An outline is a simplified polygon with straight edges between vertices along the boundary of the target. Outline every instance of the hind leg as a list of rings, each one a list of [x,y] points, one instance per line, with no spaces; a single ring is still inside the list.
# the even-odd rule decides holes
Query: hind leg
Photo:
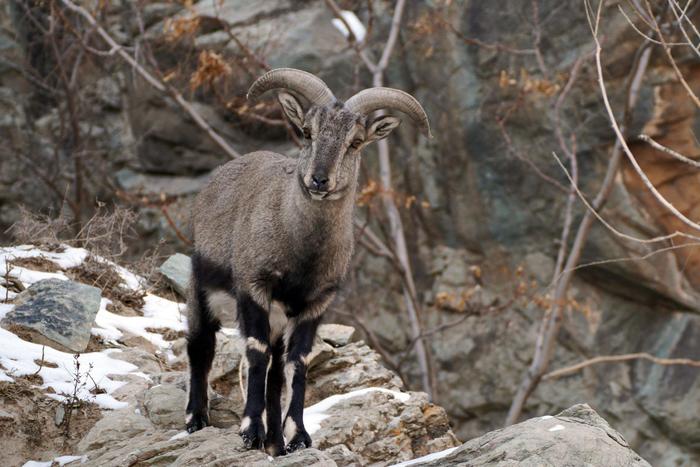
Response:
[[[281,455],[284,451],[284,442],[281,424],[281,395],[284,382],[284,375],[283,371],[284,365],[283,359],[284,355],[284,343],[283,336],[280,336],[273,341],[271,346],[272,360],[267,376],[266,402],[267,430],[265,444],[265,448],[268,453],[274,456]]]
[[[189,399],[186,411],[186,430],[191,433],[205,427],[209,424],[208,413],[208,376],[215,353],[216,338],[215,334],[220,328],[220,322],[212,314],[207,302],[206,293],[195,271],[193,279],[193,292],[190,298],[189,329],[187,340],[187,349],[190,365],[190,378]]]
[[[240,428],[240,434],[247,449],[263,449],[266,437],[266,429],[265,424],[267,420],[265,412],[266,406],[266,383],[269,366],[271,362],[271,351],[269,343],[270,329],[267,310],[261,306],[249,295],[241,292],[237,297],[238,319],[242,334],[246,337],[246,346],[245,357],[248,369],[245,407]]]

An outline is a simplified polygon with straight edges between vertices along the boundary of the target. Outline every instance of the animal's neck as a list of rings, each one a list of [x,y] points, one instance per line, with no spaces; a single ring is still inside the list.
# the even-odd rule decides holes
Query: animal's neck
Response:
[[[342,242],[352,235],[352,229],[356,189],[356,183],[351,184],[342,198],[335,200],[313,200],[305,192],[299,182],[295,180],[288,190],[285,202],[285,214],[290,221],[296,224],[295,232],[309,240],[318,236],[319,241],[325,238],[324,242],[335,239]]]

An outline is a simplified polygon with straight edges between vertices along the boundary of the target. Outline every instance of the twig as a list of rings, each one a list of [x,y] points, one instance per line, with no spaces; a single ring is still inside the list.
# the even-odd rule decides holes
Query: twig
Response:
[[[688,226],[696,230],[700,231],[700,225],[686,217],[661,194],[651,182],[638,163],[628,146],[625,138],[617,122],[609,101],[603,76],[601,60],[601,53],[602,49],[596,33],[593,35],[596,46],[596,51],[595,55],[598,78],[598,82],[601,92],[605,108],[610,122],[624,153],[639,176],[645,186],[659,202],[679,220]],[[655,23],[660,37],[662,37],[657,23]],[[669,53],[669,57],[676,68],[675,63]],[[689,95],[693,92],[688,88]],[[697,101],[698,107],[700,107],[700,101]],[[682,74],[678,77],[682,79]],[[664,50],[669,49],[665,46]]]
[[[572,184],[579,198],[590,213],[608,229],[612,233],[616,236],[626,240],[644,244],[664,242],[679,237],[695,240],[700,240],[700,237],[678,231],[668,234],[646,239],[632,236],[624,233],[620,231],[613,226],[600,215],[597,210],[586,198],[575,183],[572,177],[558,156],[553,151],[553,156],[566,176]]]
[[[169,214],[166,206],[162,205],[160,208],[161,212],[170,226],[173,230],[178,238],[185,244],[189,246],[193,244],[192,240],[185,236],[177,226]]]
[[[696,168],[700,168],[700,162],[689,158],[667,147],[662,145],[654,140],[649,136],[644,134],[640,134],[637,138],[652,146],[652,147]]]
[[[370,72],[374,73],[377,68],[377,64],[373,62],[367,54],[367,51],[361,46],[365,43],[360,43],[357,39],[352,29],[342,14],[341,10],[334,0],[323,0],[331,10],[337,19],[341,22],[348,32],[347,40],[349,44],[356,52]]]
[[[33,374],[33,376],[35,376],[39,374],[43,367],[45,359],[45,345],[42,345],[42,350],[41,359],[37,370]]]
[[[671,52],[670,44],[665,39],[661,31],[661,27],[656,19],[652,14],[652,10],[648,0],[644,0],[649,14],[652,18],[655,31],[662,45],[662,47],[676,75],[692,101],[700,108],[700,100],[685,79],[676,62]],[[601,78],[602,80],[602,73]]]
[[[116,49],[119,56],[124,60],[143,78],[153,87],[159,91],[168,94],[179,104],[182,109],[186,111],[199,127],[206,132],[215,143],[231,158],[236,158],[241,155],[229,145],[203,118],[194,108],[190,103],[186,101],[180,93],[172,87],[166,85],[140,65],[132,56],[125,51],[123,47],[116,42],[85,8],[77,5],[70,0],[60,0],[67,8],[83,17],[91,25],[96,28],[98,33],[109,46]]]
[[[562,313],[569,285],[573,277],[573,271],[579,260],[594,218],[592,211],[587,211],[580,223],[564,267],[564,272],[557,280],[552,302],[543,318],[536,342],[534,356],[516,391],[505,422],[506,427],[517,421],[529,396],[537,387],[548,366],[554,352],[556,340],[562,323]],[[639,49],[629,76],[624,116],[625,120],[636,103],[641,82],[648,65],[651,50],[645,42]],[[593,202],[593,211],[600,209],[607,199],[612,189],[622,156],[621,143],[618,138],[613,148],[612,155],[608,163],[604,180]],[[597,12],[591,12],[591,6],[587,0],[585,4],[589,25],[597,45],[596,52],[599,66],[600,44],[597,37],[603,1],[599,2]]]
[[[539,0],[531,0],[532,8],[534,43],[533,49],[535,53],[536,60],[542,74],[545,78],[550,76],[540,49],[541,41],[541,28],[539,16]]]
[[[565,367],[548,373],[542,377],[543,381],[558,378],[576,373],[587,367],[597,364],[604,363],[611,363],[622,362],[641,359],[646,360],[661,365],[682,365],[700,368],[700,361],[684,358],[663,358],[654,356],[648,353],[634,353],[629,354],[606,356],[600,356],[585,360],[577,364]]]
[[[435,12],[435,18],[446,27],[458,38],[464,43],[470,45],[474,45],[489,50],[501,51],[517,55],[533,55],[537,53],[534,49],[520,49],[497,43],[487,43],[479,39],[466,37],[462,32],[457,29],[439,13]]]
[[[420,318],[420,307],[408,253],[403,225],[398,208],[391,194],[391,165],[389,157],[389,148],[386,138],[378,141],[378,150],[383,203],[390,226],[390,232],[393,243],[393,252],[402,271],[403,290],[404,300],[413,338],[418,337],[415,347],[421,375],[422,388],[427,393],[431,400],[436,396],[436,390],[431,371],[429,352],[420,336],[422,332]],[[380,87],[384,86],[384,73],[393,52],[398,36],[406,0],[396,0],[388,37],[380,58],[378,62],[374,63],[366,56],[360,55],[364,63],[373,75],[373,87]],[[329,5],[337,17],[339,9]]]

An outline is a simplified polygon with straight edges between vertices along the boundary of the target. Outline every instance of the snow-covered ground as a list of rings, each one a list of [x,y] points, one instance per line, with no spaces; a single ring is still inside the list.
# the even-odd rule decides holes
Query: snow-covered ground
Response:
[[[390,467],[405,467],[413,465],[418,465],[440,459],[450,454],[460,446],[454,447],[441,451],[429,454],[425,456],[396,464],[395,464]]]
[[[379,387],[372,387],[352,391],[344,394],[333,395],[311,406],[304,409],[304,425],[308,433],[311,435],[320,429],[322,421],[331,416],[326,413],[331,407],[344,400],[363,395],[372,392],[382,392],[391,395],[401,402],[407,402],[410,397],[410,394]]]
[[[42,389],[52,388],[55,393],[48,396],[62,400],[62,394],[72,394],[75,378],[76,362],[72,354],[23,340],[8,330],[0,328],[0,366],[0,381],[12,381],[14,377],[37,374],[43,378]],[[160,335],[146,329],[171,329],[175,331],[185,331],[186,325],[184,305],[148,293],[144,298],[145,303],[142,309],[143,316],[123,316],[107,311],[110,299],[103,298],[91,332],[107,342],[115,343],[126,333],[143,337],[160,349],[166,358],[172,358],[171,344]],[[115,380],[114,376],[132,374],[148,377],[138,372],[135,365],[112,357],[120,349],[106,349],[101,351],[81,354],[78,359],[80,377],[82,381],[89,378],[89,383],[78,389],[77,397],[110,409],[122,408],[127,405],[113,398],[111,394],[126,383]],[[13,259],[39,257],[49,260],[62,269],[78,267],[89,255],[86,249],[66,247],[60,252],[43,251],[33,246],[24,246],[0,248],[0,277],[8,275],[20,281],[26,287],[42,279],[53,278],[68,280],[67,276],[61,272],[49,273],[11,265],[7,262]],[[134,290],[144,290],[145,280],[108,260],[93,256],[97,260],[109,264],[118,272],[127,288]],[[0,302],[0,320],[15,306]],[[107,393],[92,394],[95,384]],[[5,299],[4,287],[0,292],[0,301]],[[37,363],[43,359],[47,363],[40,367]],[[8,299],[13,299],[16,294],[9,292]]]
[[[183,332],[186,328],[185,305],[146,292],[144,279],[102,258],[92,256],[94,260],[107,262],[120,274],[127,289],[144,291],[144,304],[141,309],[142,316],[126,316],[114,313],[107,309],[112,301],[103,297],[91,332],[106,342],[120,346],[119,341],[126,335],[142,337],[152,344],[168,359],[174,359],[170,343],[154,330],[165,329]],[[6,329],[0,328],[0,381],[10,381],[19,376],[37,374],[42,378],[41,388],[45,390],[52,389],[48,396],[58,399],[73,393],[76,368],[74,355],[24,340]],[[131,374],[146,378],[150,376],[140,373],[135,365],[113,357],[122,351],[116,348],[84,353],[78,356],[80,379],[84,381],[90,376],[86,385],[79,387],[77,395],[80,399],[93,402],[106,409],[118,409],[127,407],[127,403],[117,400],[111,395],[125,383],[118,377]],[[63,272],[43,272],[15,266],[6,269],[9,259],[18,258],[41,257],[53,262],[62,270],[77,267],[91,255],[84,249],[67,247],[61,252],[47,252],[32,246],[0,248],[0,277],[7,275],[17,279],[26,287],[42,279],[50,278],[69,279]],[[331,396],[305,409],[304,414],[304,424],[310,435],[320,430],[323,421],[333,416],[329,411],[335,405],[345,400],[375,392],[381,392],[392,396],[403,404],[411,398],[410,394],[379,387],[371,387]],[[16,305],[1,302],[5,299],[4,290],[0,290],[0,320]],[[453,451],[451,449],[401,464],[406,465],[436,459]],[[81,456],[63,456],[53,459],[54,466],[80,460]],[[36,467],[51,466],[51,462],[28,461],[24,467]],[[238,333],[235,329],[225,328],[221,331],[232,336]],[[106,392],[93,395],[95,384]],[[174,435],[171,439],[188,436],[187,431]],[[8,298],[13,299],[15,294],[9,293]]]

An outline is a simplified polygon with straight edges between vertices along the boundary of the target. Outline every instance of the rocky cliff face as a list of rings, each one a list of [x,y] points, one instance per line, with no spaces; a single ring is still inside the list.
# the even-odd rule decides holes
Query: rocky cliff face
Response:
[[[412,92],[427,108],[436,139],[418,139],[407,124],[391,140],[396,191],[401,200],[414,195],[420,201],[402,209],[414,268],[424,304],[424,328],[441,330],[429,340],[437,376],[436,401],[447,410],[458,438],[466,440],[501,426],[516,386],[530,360],[539,323],[547,302],[562,223],[565,195],[537,173],[567,185],[551,154],[562,151],[554,133],[557,121],[567,136],[575,134],[582,188],[589,195],[599,187],[613,142],[590,59],[586,59],[556,118],[553,107],[578,57],[589,57],[592,44],[583,6],[551,0],[532,2],[465,2],[408,2],[397,51],[387,72],[387,84]],[[168,2],[150,2],[141,13],[143,32],[130,20],[132,9],[107,8],[103,20],[112,34],[127,45],[146,39],[165,75],[187,90],[201,51],[216,51],[231,60],[232,73],[221,86],[195,89],[188,94],[206,120],[240,152],[263,148],[293,154],[295,150],[272,104],[263,102],[252,119],[243,92],[261,69],[253,64],[258,57],[271,67],[288,66],[314,71],[344,99],[371,81],[333,24],[323,1],[214,2],[202,0],[187,8]],[[88,107],[80,123],[91,154],[99,154],[93,176],[84,182],[100,200],[126,200],[139,210],[140,246],[166,239],[166,248],[185,250],[170,222],[188,235],[189,204],[213,168],[228,160],[177,106],[151,90],[114,58],[96,57],[83,67]],[[584,251],[583,263],[620,258],[634,258],[582,268],[574,281],[553,370],[597,355],[647,352],[658,356],[700,359],[696,247],[650,256],[652,246],[625,243],[597,224]],[[587,367],[583,372],[541,383],[525,407],[527,417],[556,413],[584,400],[615,425],[634,448],[655,465],[692,465],[698,458],[700,373],[695,368],[636,361]],[[18,219],[18,202],[38,210],[48,206],[66,210],[61,198],[27,172],[39,159],[70,166],[69,152],[55,141],[61,127],[61,107],[42,97],[33,79],[11,65],[32,59],[15,6],[22,2],[2,5],[0,43],[4,61],[0,61],[0,134],[12,152],[0,160],[0,222],[5,227]],[[360,249],[354,270],[345,287],[334,320],[347,320],[347,313],[359,315],[389,355],[402,359],[411,334],[404,317],[400,282],[389,263]],[[684,95],[661,54],[654,53],[630,122],[630,136],[643,132],[691,157],[696,157],[696,111]],[[625,165],[602,215],[625,233],[645,237],[683,229],[644,192],[635,174]],[[626,79],[640,40],[613,6],[604,9],[604,70],[614,110],[622,109]],[[639,141],[630,141],[640,162],[663,193],[691,218],[696,218],[695,172],[665,158]],[[375,2],[370,39],[386,37],[391,11],[388,3]],[[417,370],[409,355],[401,369],[409,385],[419,385]],[[353,10],[367,25],[369,16],[365,2],[344,1],[341,6]],[[693,87],[697,85],[696,64],[684,60],[681,65]],[[368,183],[377,170],[374,153],[364,155]],[[497,313],[466,315],[473,308],[498,307]],[[159,201],[166,200],[170,219],[163,217]],[[375,40],[369,50],[379,52],[382,40]],[[576,208],[575,222],[584,212]]]
[[[59,247],[51,251],[26,246],[0,249],[5,276],[14,278],[14,288],[27,288],[19,293],[10,289],[0,308],[2,348],[0,355],[0,396],[3,420],[12,421],[0,430],[6,465],[20,465],[31,459],[49,462],[62,454],[87,465],[335,465],[388,465],[458,446],[443,408],[429,402],[424,393],[406,391],[398,377],[380,364],[378,355],[360,341],[352,327],[329,324],[322,326],[312,353],[304,421],[316,448],[274,460],[262,451],[246,451],[237,433],[243,406],[239,386],[239,364],[246,345],[235,328],[224,328],[217,336],[217,353],[210,376],[212,390],[211,419],[213,426],[189,436],[183,429],[188,377],[183,329],[187,328],[182,306],[150,292],[145,280],[81,249]],[[77,282],[95,262],[103,266],[102,273],[118,278],[105,290]],[[62,319],[71,319],[71,330],[87,329],[87,339],[79,332],[63,332],[60,340],[55,337],[57,316],[50,310],[60,310]],[[45,414],[40,420],[30,414],[33,410]],[[122,291],[121,299],[116,299],[115,291]],[[75,357],[61,350],[81,354]]]
[[[183,431],[187,374],[184,347],[182,307],[149,291],[147,281],[83,249],[57,247],[49,250],[26,246],[0,249],[3,264],[12,265],[2,276],[13,279],[14,288],[27,288],[19,293],[8,288],[0,310],[0,364],[0,417],[6,422],[0,430],[5,465],[178,466],[192,465],[321,466],[391,465],[399,463],[426,465],[446,464],[501,465],[508,463],[574,465],[583,460],[593,465],[648,466],[609,425],[587,406],[577,406],[560,414],[527,421],[503,431],[491,433],[460,446],[443,408],[429,402],[424,393],[406,391],[398,377],[379,364],[379,356],[360,341],[352,327],[330,324],[322,325],[311,356],[304,422],[314,441],[314,447],[275,459],[258,450],[246,450],[237,432],[243,404],[239,391],[238,366],[246,344],[235,329],[224,327],[217,336],[217,353],[211,372],[211,426],[192,434]],[[60,303],[63,315],[70,316],[76,329],[87,326],[90,339],[87,343],[79,333],[64,333],[61,345],[53,341],[55,314],[45,312],[50,303]],[[95,263],[102,265],[102,273],[115,276],[109,288],[101,289],[78,282]],[[74,292],[86,289],[98,292],[98,303],[77,300]],[[82,354],[71,355],[57,348],[69,348]]]

